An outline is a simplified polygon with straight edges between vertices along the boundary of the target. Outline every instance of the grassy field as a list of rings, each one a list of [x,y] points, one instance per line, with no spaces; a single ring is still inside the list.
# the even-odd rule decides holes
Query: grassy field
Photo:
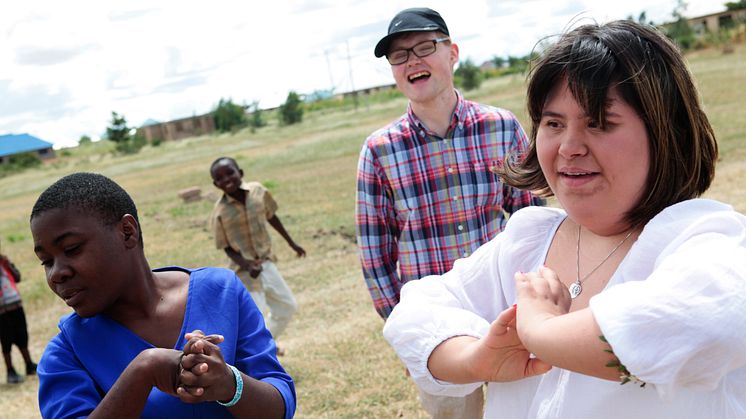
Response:
[[[298,418],[423,418],[412,383],[404,375],[403,367],[381,336],[382,321],[374,312],[359,268],[354,235],[354,199],[357,156],[364,137],[402,113],[407,103],[401,98],[379,103],[361,103],[357,109],[324,110],[305,114],[303,124],[286,127],[269,126],[259,130],[190,139],[144,149],[136,156],[112,156],[101,143],[79,148],[41,168],[0,179],[0,233],[2,248],[25,274],[20,286],[29,323],[31,355],[38,360],[47,341],[56,333],[57,320],[70,310],[49,291],[33,251],[28,224],[29,211],[39,193],[56,179],[74,171],[96,171],[113,178],[131,193],[141,213],[146,253],[152,266],[177,265],[192,267],[227,264],[223,253],[215,249],[206,223],[213,203],[208,200],[184,205],[177,196],[178,190],[197,185],[206,194],[217,195],[207,171],[212,159],[222,155],[234,156],[244,169],[247,179],[261,181],[271,189],[280,206],[279,214],[290,234],[308,251],[308,258],[298,260],[277,234],[273,238],[280,261],[278,265],[297,296],[300,310],[281,341],[289,350],[282,363],[297,382]],[[720,141],[721,155],[716,180],[707,196],[733,204],[741,213],[746,211],[746,102],[740,86],[746,86],[746,47],[740,44],[734,54],[724,55],[717,51],[702,51],[688,56],[704,103]],[[524,102],[525,83],[522,75],[486,81],[480,89],[466,93],[467,98],[512,109],[525,124]],[[5,369],[0,367],[0,417],[39,418],[36,396],[38,380],[33,376],[20,385],[5,385]],[[15,367],[24,366],[16,349],[13,353]]]

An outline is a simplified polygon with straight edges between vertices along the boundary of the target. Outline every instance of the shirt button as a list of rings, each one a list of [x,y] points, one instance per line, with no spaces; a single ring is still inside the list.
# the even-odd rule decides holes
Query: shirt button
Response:
[[[454,173],[455,171],[456,170],[452,167],[449,167],[448,170],[449,173]]]
[[[465,258],[469,256],[469,253],[468,252],[464,252],[463,255],[464,259]]]
[[[455,201],[456,201],[460,198],[458,196],[454,196],[453,199]]]
[[[458,225],[457,227],[459,231],[463,231],[463,225]]]

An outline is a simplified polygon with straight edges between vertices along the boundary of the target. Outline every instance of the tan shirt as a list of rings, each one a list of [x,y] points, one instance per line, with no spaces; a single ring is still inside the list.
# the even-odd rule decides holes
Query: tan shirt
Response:
[[[216,202],[211,220],[214,232],[216,248],[223,250],[228,247],[239,253],[247,260],[277,260],[271,250],[271,239],[269,234],[267,220],[273,217],[278,207],[276,202],[266,188],[258,182],[243,182],[240,188],[246,191],[246,202],[241,202],[225,194]],[[234,262],[230,260],[230,267],[242,280],[246,284],[251,284],[249,289],[253,291],[260,289],[261,285],[256,278],[250,278],[248,271],[242,269]]]

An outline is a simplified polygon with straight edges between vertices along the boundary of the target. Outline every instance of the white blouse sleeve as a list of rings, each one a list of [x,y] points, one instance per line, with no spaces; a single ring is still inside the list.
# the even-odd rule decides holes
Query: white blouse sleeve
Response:
[[[482,246],[469,257],[456,261],[452,270],[441,276],[431,276],[407,283],[402,288],[399,302],[386,322],[383,332],[384,336],[408,368],[413,379],[422,390],[435,395],[464,396],[475,390],[481,383],[455,384],[439,381],[432,376],[426,365],[431,353],[440,343],[454,336],[472,336],[478,338],[486,334],[492,321],[515,300],[514,273],[519,270],[528,271],[534,269],[542,263],[553,230],[564,217],[564,213],[552,209],[528,207],[513,214],[504,232]]]
[[[662,398],[668,399],[680,388],[708,391],[718,387],[729,372],[746,365],[746,281],[746,217],[732,211],[698,217],[680,230],[659,253],[648,277],[614,286],[591,299],[590,306],[594,316],[615,354],[631,373],[655,387]],[[655,230],[642,233],[656,234]]]

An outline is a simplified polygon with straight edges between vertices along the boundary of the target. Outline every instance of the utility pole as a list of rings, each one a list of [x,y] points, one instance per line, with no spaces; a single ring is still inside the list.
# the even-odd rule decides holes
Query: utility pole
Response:
[[[351,62],[351,58],[349,50],[349,40],[346,40],[347,54],[349,74],[351,89],[353,96],[355,110],[357,110],[358,106],[358,95],[356,90],[355,89],[353,79],[352,69]]]
[[[332,69],[329,58],[329,51],[327,48],[324,52],[328,69],[330,81],[330,93],[334,93],[335,88],[334,81],[332,73]]]

